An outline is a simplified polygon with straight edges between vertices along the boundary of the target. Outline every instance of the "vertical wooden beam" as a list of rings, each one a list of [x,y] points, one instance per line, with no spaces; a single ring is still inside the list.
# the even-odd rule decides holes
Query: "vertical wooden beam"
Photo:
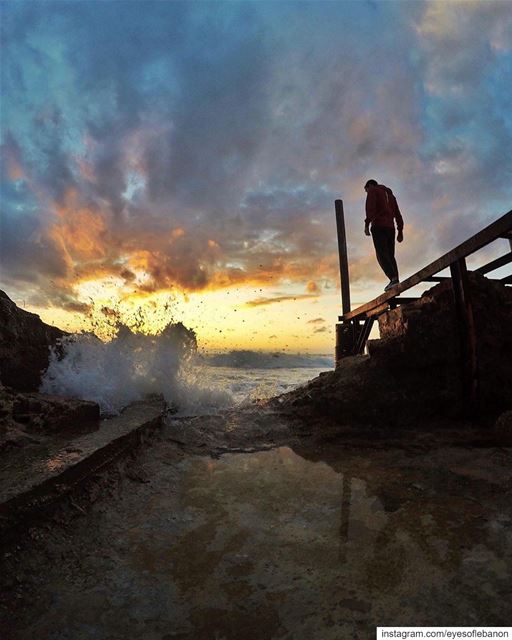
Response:
[[[359,321],[355,320],[336,324],[336,338],[335,361],[336,368],[344,357],[355,355],[356,344],[359,328]]]
[[[335,204],[336,220],[338,243],[340,274],[342,305],[342,310],[343,314],[349,313],[351,309],[350,294],[349,274],[348,265],[348,257],[346,239],[343,202],[341,199],[336,199]]]
[[[460,344],[461,368],[464,406],[468,417],[478,417],[479,411],[479,388],[477,344],[474,316],[468,275],[465,258],[460,258],[450,266]]]
[[[343,315],[351,311],[350,290],[348,264],[348,254],[347,250],[343,203],[341,199],[335,200],[335,208],[338,246],[340,275],[342,310]],[[353,355],[355,339],[353,322],[345,322],[336,325],[336,341],[335,366],[337,367],[343,357]]]

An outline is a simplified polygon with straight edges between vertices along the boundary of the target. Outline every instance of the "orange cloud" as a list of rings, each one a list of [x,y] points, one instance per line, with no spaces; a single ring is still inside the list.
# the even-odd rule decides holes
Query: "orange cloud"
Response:
[[[10,180],[14,181],[26,179],[26,175],[23,167],[21,150],[17,144],[17,143],[10,139],[8,134],[7,141],[1,145],[2,160],[7,171],[7,175]]]
[[[70,189],[65,197],[64,204],[56,206],[55,212],[57,220],[50,228],[49,235],[73,263],[88,259],[98,259],[104,257],[107,253],[108,234],[106,224],[100,212],[79,205],[76,191]]]
[[[287,238],[283,231],[282,240],[268,243],[258,241],[246,242],[244,231],[236,227],[223,230],[220,243],[211,226],[191,228],[175,214],[166,220],[158,209],[154,215],[127,205],[126,214],[112,211],[108,201],[85,199],[75,188],[70,188],[59,202],[51,204],[55,216],[46,232],[53,248],[65,267],[62,277],[53,280],[51,299],[57,301],[59,292],[71,298],[88,291],[80,285],[106,282],[113,278],[121,298],[142,297],[159,292],[180,291],[185,294],[194,291],[210,291],[243,285],[267,286],[282,283],[301,283],[306,289],[306,294],[261,298],[249,302],[247,306],[258,306],[296,299],[317,298],[321,291],[319,281],[336,279],[338,274],[337,253],[319,257],[317,253],[309,254],[301,236]]]
[[[285,301],[291,301],[314,298],[318,297],[317,295],[309,294],[304,294],[300,295],[291,295],[281,296],[270,298],[261,297],[247,302],[246,301],[245,306],[250,307],[262,306]]]
[[[8,168],[8,173],[10,180],[14,181],[21,180],[25,178],[25,174],[21,165],[15,158],[10,157],[7,162]]]

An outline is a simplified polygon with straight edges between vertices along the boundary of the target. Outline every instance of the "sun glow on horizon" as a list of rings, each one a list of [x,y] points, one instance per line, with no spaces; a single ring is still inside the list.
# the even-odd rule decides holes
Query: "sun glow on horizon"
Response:
[[[137,332],[156,335],[170,322],[182,322],[186,327],[195,330],[200,349],[219,351],[242,349],[320,353],[329,353],[334,343],[334,325],[338,292],[318,294],[307,293],[307,285],[299,290],[296,286],[286,287],[286,293],[254,286],[241,286],[236,288],[190,293],[177,290],[148,293],[141,291],[123,291],[117,278],[108,278],[83,282],[76,286],[75,294],[78,301],[89,306],[88,313],[74,313],[60,308],[30,306],[30,310],[41,316],[42,320],[71,332],[91,331],[106,341],[114,335],[119,324],[124,324]]]

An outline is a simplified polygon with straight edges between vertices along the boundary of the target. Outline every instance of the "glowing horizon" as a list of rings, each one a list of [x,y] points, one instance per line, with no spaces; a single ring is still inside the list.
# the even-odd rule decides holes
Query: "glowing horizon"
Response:
[[[40,315],[42,320],[70,332],[91,331],[103,339],[110,339],[115,333],[117,323],[124,324],[136,332],[157,334],[170,322],[182,322],[186,327],[195,331],[200,350],[219,351],[246,349],[261,351],[273,351],[315,353],[329,353],[334,336],[334,329],[322,315],[330,304],[308,295],[284,296],[271,304],[279,307],[278,313],[270,313],[266,299],[260,298],[262,290],[246,287],[231,291],[220,291],[196,294],[170,293],[162,292],[118,300],[107,295],[96,298],[97,302],[87,316],[56,309],[34,307],[27,309]],[[306,338],[303,333],[303,323],[308,323],[310,335]],[[211,315],[212,308],[218,311],[215,315]],[[304,297],[309,304],[304,307]]]

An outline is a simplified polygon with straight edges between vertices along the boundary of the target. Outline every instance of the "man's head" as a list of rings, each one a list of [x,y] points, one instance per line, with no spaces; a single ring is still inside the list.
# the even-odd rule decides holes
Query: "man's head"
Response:
[[[367,181],[364,187],[364,189],[368,194],[368,191],[377,186],[378,186],[377,180],[371,179]]]

